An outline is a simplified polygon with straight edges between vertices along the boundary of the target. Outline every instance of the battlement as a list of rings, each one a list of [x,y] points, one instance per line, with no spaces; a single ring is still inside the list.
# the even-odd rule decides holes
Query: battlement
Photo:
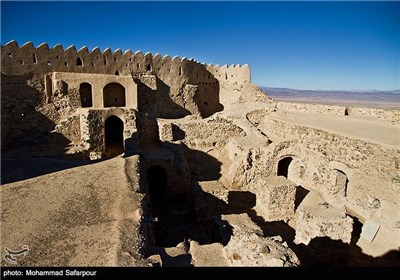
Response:
[[[162,58],[160,54],[151,55],[150,51],[144,54],[139,50],[134,53],[130,50],[123,52],[118,48],[113,52],[108,48],[102,51],[97,47],[89,51],[87,47],[85,46],[77,50],[75,46],[70,46],[64,50],[63,46],[58,44],[50,49],[47,43],[43,43],[36,47],[30,42],[28,42],[19,47],[17,41],[11,41],[1,47],[2,67],[2,72],[8,75],[20,75],[28,73],[67,72],[109,74],[128,75],[133,72],[148,72],[160,70],[161,67],[171,64],[195,64],[205,67],[205,65],[192,59],[182,58],[175,56],[171,59],[170,55],[164,55]]]
[[[36,47],[29,41],[21,46],[15,41],[11,41],[1,47],[1,73],[10,76],[28,76],[33,74],[44,79],[43,85],[48,85],[49,74],[56,73],[96,74],[134,77],[134,79],[142,80],[143,86],[139,85],[138,91],[140,107],[143,111],[148,104],[155,104],[155,100],[149,101],[150,96],[147,92],[150,88],[157,91],[157,110],[160,116],[179,117],[189,113],[209,116],[222,109],[221,104],[227,104],[234,100],[239,100],[245,84],[251,82],[249,65],[209,65],[184,57],[155,54],[148,52],[143,54],[140,50],[133,53],[130,49],[123,52],[120,48],[112,51],[109,47],[102,51],[97,47],[90,50],[85,46],[79,49],[72,45],[64,49],[62,45],[58,44],[50,48],[47,43],[43,43]],[[50,86],[45,86],[47,95],[51,95]],[[149,76],[153,85],[149,86]],[[170,104],[176,104],[181,107],[175,107]]]
[[[251,82],[251,79],[250,68],[248,64],[240,65],[239,64],[235,65],[229,65],[231,66],[225,65],[221,66],[218,64],[214,66],[214,65],[211,64],[207,66],[207,70],[217,78],[220,82],[224,82],[234,80],[240,83],[247,82]]]

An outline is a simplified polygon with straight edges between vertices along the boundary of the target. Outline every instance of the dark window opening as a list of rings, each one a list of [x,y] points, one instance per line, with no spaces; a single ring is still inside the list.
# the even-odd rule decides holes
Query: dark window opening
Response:
[[[8,57],[11,58],[12,58],[12,53],[8,53]]]
[[[289,166],[293,159],[292,157],[286,157],[282,159],[278,162],[278,168],[277,175],[279,176],[283,176],[287,178],[288,176],[288,174]]]
[[[37,62],[36,54],[34,52],[33,54],[33,63],[36,64]]]
[[[81,58],[79,56],[77,59],[77,64],[76,62],[77,66],[83,66],[83,63]]]
[[[104,107],[124,107],[125,105],[125,89],[121,84],[117,83],[110,83],[105,86],[103,90],[103,101]]]
[[[182,67],[179,67],[179,76],[183,75],[182,74]]]
[[[58,55],[57,54],[56,59],[60,59],[60,56]]]
[[[122,120],[116,116],[110,116],[105,122],[105,155],[108,157],[114,157],[119,155],[123,153],[124,152],[123,137],[123,128],[124,126]]]
[[[151,71],[151,65],[147,65],[146,68],[147,71]]]
[[[103,61],[104,65],[107,65],[107,61],[106,57],[103,57]]]
[[[21,65],[24,64],[22,60],[20,62]]]
[[[149,192],[151,201],[159,200],[165,198],[165,197],[167,193],[167,185],[168,187],[167,178],[167,174],[164,168],[163,168],[159,166],[152,166],[154,167],[150,167],[147,171],[147,176]]]
[[[64,65],[67,66],[68,66],[68,62],[64,62]]]
[[[79,91],[80,95],[81,103],[82,108],[88,107],[92,107],[93,106],[92,101],[92,86],[88,83],[82,83],[80,86]]]
[[[115,72],[115,75],[119,76],[119,73],[117,69]]]
[[[114,61],[117,61],[117,58],[115,56]]]
[[[137,66],[137,70],[138,69],[140,68],[140,64],[138,62],[136,66]]]
[[[207,105],[208,105],[208,102],[205,102],[202,104]]]

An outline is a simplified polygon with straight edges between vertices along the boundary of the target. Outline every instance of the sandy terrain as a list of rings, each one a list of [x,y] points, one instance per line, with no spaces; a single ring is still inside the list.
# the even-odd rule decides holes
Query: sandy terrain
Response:
[[[293,112],[275,112],[270,115],[271,118],[278,120],[285,121],[304,126],[308,126],[321,129],[332,132],[338,133],[342,135],[354,138],[367,140],[375,143],[387,145],[393,145],[395,146],[400,145],[400,136],[399,127],[388,124],[384,121],[381,121],[375,118],[368,117],[330,116],[318,114],[318,115]]]

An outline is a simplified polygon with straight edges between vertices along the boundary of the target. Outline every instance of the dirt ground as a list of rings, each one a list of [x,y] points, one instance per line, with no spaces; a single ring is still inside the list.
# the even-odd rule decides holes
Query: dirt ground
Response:
[[[139,231],[138,217],[134,215],[141,206],[141,198],[139,194],[133,191],[128,183],[125,171],[126,159],[119,157],[87,165],[69,168],[61,171],[50,173],[24,180],[2,185],[0,190],[1,198],[1,253],[5,252],[6,248],[15,251],[20,249],[22,245],[27,245],[29,249],[29,254],[17,258],[17,265],[26,266],[104,266],[133,265],[144,265],[138,258],[138,253],[142,245],[142,241]],[[31,164],[35,165],[36,172],[42,170],[45,174],[48,169],[43,160],[16,159],[6,161],[17,169]],[[65,165],[64,161],[49,161],[56,165]],[[1,266],[9,266],[2,256]],[[127,251],[126,248],[137,248],[133,252]],[[138,157],[134,156],[130,161],[137,162]],[[125,231],[130,231],[128,236]],[[18,170],[14,170],[16,175]]]

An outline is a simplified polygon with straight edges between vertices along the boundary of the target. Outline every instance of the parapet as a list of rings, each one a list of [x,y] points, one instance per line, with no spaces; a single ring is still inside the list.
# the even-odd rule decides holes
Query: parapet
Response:
[[[153,55],[148,52],[144,54],[140,51],[136,51],[133,55],[131,49],[123,52],[119,48],[113,52],[108,48],[101,52],[97,46],[90,51],[85,45],[77,51],[75,46],[70,46],[64,50],[62,46],[58,44],[50,49],[47,43],[41,43],[36,49],[30,41],[19,47],[16,41],[11,41],[1,47],[2,68],[2,72],[8,75],[22,75],[30,73],[69,72],[83,73],[112,74],[118,73],[126,76],[132,72],[144,72],[156,69],[153,64],[159,64],[163,66],[167,64],[181,64],[194,63],[205,68],[205,65],[194,61],[193,59],[189,60],[185,57],[181,58],[175,56],[171,59],[168,54],[161,58],[160,54]]]

